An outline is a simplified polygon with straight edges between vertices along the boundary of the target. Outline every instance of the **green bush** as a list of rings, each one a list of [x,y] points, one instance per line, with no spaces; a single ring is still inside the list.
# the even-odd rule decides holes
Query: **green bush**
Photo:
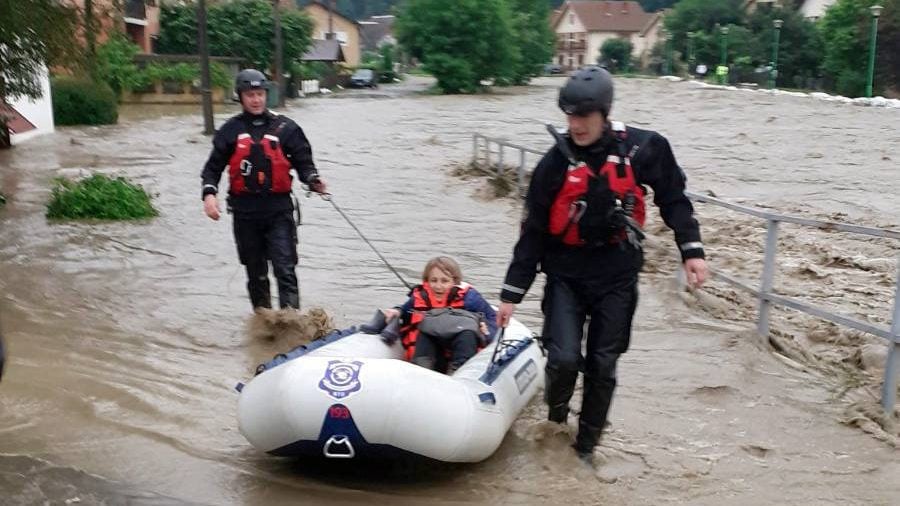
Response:
[[[100,174],[96,174],[77,182],[61,178],[56,178],[50,202],[47,206],[47,217],[53,219],[83,219],[88,218],[118,220],[147,218],[157,216],[158,212],[151,204],[149,195],[138,185],[132,183],[121,177],[113,178]]]
[[[94,80],[105,82],[119,95],[126,90],[141,89],[147,85],[147,78],[134,62],[134,56],[140,52],[140,48],[123,34],[115,34],[105,43],[98,48],[94,76]]]
[[[118,115],[116,95],[108,85],[94,82],[88,79],[83,79],[67,77],[58,77],[51,81],[54,120],[57,125],[91,125],[116,123]]]
[[[5,205],[6,201],[6,197],[1,192],[0,195],[0,208],[1,208]]]

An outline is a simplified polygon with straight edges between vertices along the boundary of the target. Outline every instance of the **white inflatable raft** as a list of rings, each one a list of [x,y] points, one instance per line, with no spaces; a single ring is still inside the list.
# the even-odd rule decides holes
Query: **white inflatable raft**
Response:
[[[543,383],[545,359],[537,341],[526,327],[514,320],[504,332],[499,343],[490,343],[450,377],[403,361],[401,343],[386,344],[376,335],[362,333],[353,328],[327,336],[260,366],[261,372],[245,385],[239,385],[238,419],[240,431],[254,447],[271,454],[283,456],[315,456],[340,459],[361,458],[394,458],[411,454],[448,462],[479,462],[495,452],[514,420]]]

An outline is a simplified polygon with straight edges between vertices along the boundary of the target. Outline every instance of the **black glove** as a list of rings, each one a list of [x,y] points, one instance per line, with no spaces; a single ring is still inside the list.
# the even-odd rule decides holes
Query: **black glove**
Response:
[[[319,193],[323,193],[325,187],[324,183],[320,178],[318,174],[314,174],[308,179],[307,186],[313,191]]]

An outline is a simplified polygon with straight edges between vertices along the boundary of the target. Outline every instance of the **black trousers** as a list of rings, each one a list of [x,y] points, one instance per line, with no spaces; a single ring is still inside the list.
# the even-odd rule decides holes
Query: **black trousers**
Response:
[[[297,233],[292,210],[257,215],[249,214],[234,214],[233,229],[239,257],[242,264],[245,265],[248,279],[247,287],[253,308],[271,308],[271,300],[268,273],[268,265],[270,261],[277,282],[280,307],[300,308],[298,281],[295,270],[298,258],[297,253]]]
[[[637,275],[633,274],[617,280],[574,279],[548,275],[542,306],[545,317],[542,336],[548,355],[546,374],[545,399],[548,405],[550,420],[565,423],[579,370],[584,373],[584,387],[576,449],[583,452],[591,451],[598,442],[608,414],[616,384],[616,366],[619,356],[628,349],[633,315],[637,304]],[[582,356],[582,342],[584,338],[584,324],[589,316],[590,320],[587,333],[586,352]]]
[[[435,370],[443,370],[446,363],[445,354],[448,350],[450,354],[448,372],[454,371],[460,367],[476,353],[479,339],[475,332],[471,330],[464,330],[449,338],[444,338],[421,333],[417,336],[415,351],[412,362],[418,365]]]

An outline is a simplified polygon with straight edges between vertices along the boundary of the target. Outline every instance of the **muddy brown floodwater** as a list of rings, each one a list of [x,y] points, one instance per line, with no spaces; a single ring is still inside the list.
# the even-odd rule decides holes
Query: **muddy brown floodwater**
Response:
[[[526,408],[494,457],[475,465],[368,467],[320,466],[269,457],[252,449],[237,431],[235,383],[248,379],[255,364],[282,349],[249,341],[245,328],[249,309],[228,219],[213,223],[201,213],[199,173],[209,149],[200,118],[182,109],[129,109],[118,126],[61,129],[0,154],[0,189],[10,200],[0,213],[0,314],[11,357],[0,390],[0,504],[203,504],[214,505],[395,503],[575,504],[898,504],[900,488],[896,429],[873,422],[885,342],[788,312],[776,311],[772,342],[755,337],[753,299],[715,282],[697,295],[680,293],[672,279],[676,263],[670,236],[654,217],[632,348],[622,359],[618,391],[595,473],[579,468],[566,446],[570,435],[547,428],[539,398]],[[529,87],[476,96],[435,96],[422,93],[430,81],[413,77],[401,85],[294,102],[285,111],[304,127],[336,201],[408,280],[415,279],[427,257],[446,253],[460,260],[467,280],[494,299],[516,236],[521,205],[512,199],[481,199],[483,180],[451,177],[452,167],[469,160],[474,131],[542,149],[550,144],[543,123],[564,121],[554,105],[560,79],[542,78]],[[898,229],[900,111],[651,80],[620,80],[613,115],[629,123],[658,130],[670,139],[695,191],[711,191],[723,199],[801,216]],[[879,324],[889,325],[898,247],[896,243],[784,226],[776,289]],[[366,321],[375,307],[402,302],[404,289],[326,201],[303,198],[299,275],[304,308],[322,307],[340,327]],[[43,214],[53,179],[89,171],[128,176],[153,193],[160,217],[139,223],[48,223]],[[760,269],[764,223],[701,204],[698,210],[712,266],[756,285]],[[538,331],[540,286],[535,286],[516,314]]]

